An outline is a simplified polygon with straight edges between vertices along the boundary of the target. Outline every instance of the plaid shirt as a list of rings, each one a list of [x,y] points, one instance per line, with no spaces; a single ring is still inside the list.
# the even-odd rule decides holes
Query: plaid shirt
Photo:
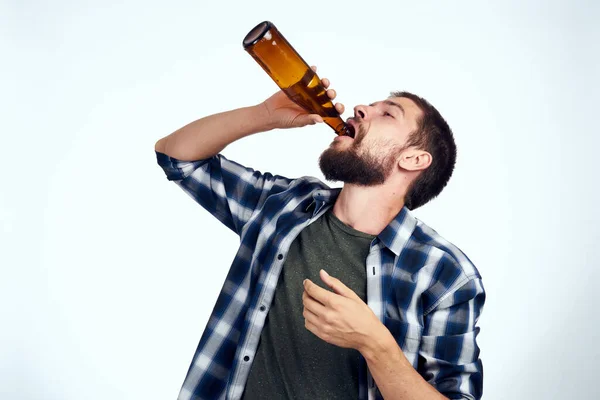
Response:
[[[169,179],[173,181],[203,207],[240,236],[240,246],[198,346],[179,394],[178,400],[199,399],[239,399],[242,395],[286,255],[292,242],[305,227],[319,218],[333,205],[341,189],[332,189],[316,178],[304,177],[293,179],[256,171],[229,160],[220,154],[206,160],[184,162],[157,152],[157,160]],[[413,367],[440,392],[451,399],[479,399],[482,394],[483,371],[476,339],[480,329],[476,325],[484,304],[485,293],[480,274],[464,253],[414,217],[405,206],[396,217],[372,242],[365,266],[367,273],[367,305],[389,330]],[[359,399],[383,399],[365,361],[361,357]]]

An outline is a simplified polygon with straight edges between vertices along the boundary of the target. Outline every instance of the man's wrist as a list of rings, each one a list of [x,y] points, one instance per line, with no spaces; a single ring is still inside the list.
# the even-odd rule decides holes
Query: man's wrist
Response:
[[[380,355],[398,346],[394,338],[386,327],[380,323],[371,335],[367,337],[361,347],[358,349],[363,356],[367,361],[374,360]]]
[[[272,130],[277,128],[277,127],[266,104],[263,102],[253,106],[253,108],[258,121],[260,121],[261,128],[260,129],[264,132]]]

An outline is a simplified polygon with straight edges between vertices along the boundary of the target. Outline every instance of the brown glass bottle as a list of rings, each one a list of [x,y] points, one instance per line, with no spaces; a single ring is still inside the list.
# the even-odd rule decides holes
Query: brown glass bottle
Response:
[[[243,41],[244,48],[287,95],[293,101],[311,113],[320,115],[324,121],[328,125],[339,135],[349,134],[353,136],[352,127],[346,124],[336,110],[332,101],[327,95],[319,77],[302,58],[271,22],[264,21],[251,30],[246,36]]]

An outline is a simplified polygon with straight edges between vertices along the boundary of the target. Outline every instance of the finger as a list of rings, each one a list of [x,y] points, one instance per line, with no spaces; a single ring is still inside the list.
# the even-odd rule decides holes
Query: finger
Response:
[[[359,298],[357,294],[349,288],[338,279],[330,276],[325,270],[321,269],[320,276],[324,283],[332,289],[336,293],[340,295],[345,297],[354,299]]]
[[[314,124],[321,123],[323,122],[323,118],[320,115],[316,114],[311,114],[307,116],[309,117],[310,123],[314,125]]]
[[[317,69],[317,66],[313,65],[312,67],[311,65],[311,69],[316,73]]]
[[[322,340],[328,343],[333,344],[331,337],[322,330],[319,326],[319,325],[314,323],[307,320],[305,320],[305,326],[307,330],[308,330],[317,337]]]
[[[330,85],[330,80],[326,78],[323,78],[321,81],[321,82],[325,89],[327,89]]]
[[[320,287],[308,279],[304,280],[304,286],[305,290],[309,296],[318,302],[326,306],[331,303],[331,296],[335,294]]]
[[[303,316],[305,320],[311,323],[316,325],[319,324],[319,317],[311,311],[306,308],[304,308],[303,311]]]
[[[344,113],[345,109],[345,106],[341,103],[336,103],[335,106],[336,111],[341,114]]]
[[[318,337],[319,337],[318,332],[319,332],[318,327],[317,325],[307,319],[305,319],[305,328]]]
[[[330,99],[334,99],[336,96],[336,91],[334,89],[331,89],[327,90],[327,95]]]
[[[312,298],[310,296],[306,291],[304,291],[302,299],[303,299],[303,303],[304,307],[312,313],[318,316],[324,315],[326,311],[326,309],[323,305]]]
[[[293,126],[298,127],[302,127],[308,125],[315,125],[315,124],[323,122],[323,120],[321,116],[317,114],[311,114],[307,115],[300,115],[295,118],[293,122]]]

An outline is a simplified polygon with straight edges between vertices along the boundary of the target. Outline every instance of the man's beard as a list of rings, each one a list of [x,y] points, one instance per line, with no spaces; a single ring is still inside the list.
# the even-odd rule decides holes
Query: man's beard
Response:
[[[339,181],[350,184],[355,184],[361,186],[371,186],[383,184],[394,168],[396,151],[388,150],[388,154],[383,157],[376,157],[370,149],[365,149],[363,144],[360,152],[359,145],[363,142],[365,131],[360,128],[352,145],[344,149],[334,146],[327,149],[321,154],[319,161],[319,166],[324,175],[325,179],[329,181]]]

